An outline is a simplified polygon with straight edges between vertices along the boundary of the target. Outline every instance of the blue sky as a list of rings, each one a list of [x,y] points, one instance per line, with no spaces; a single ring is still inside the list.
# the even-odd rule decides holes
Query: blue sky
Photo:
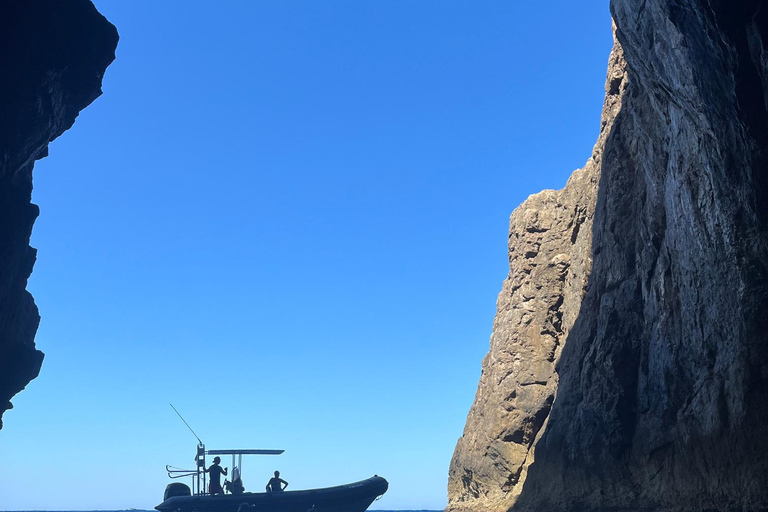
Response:
[[[99,0],[95,4],[121,32],[116,62],[106,72],[103,96],[81,114],[74,128],[51,145],[50,157],[36,164],[34,200],[42,208],[31,242],[40,252],[29,286],[43,315],[36,345],[47,354],[40,377],[14,399],[0,435],[0,510],[151,508],[160,502],[167,481],[163,465],[191,466],[196,441],[168,405],[172,401],[210,448],[285,448],[282,457],[246,459],[243,477],[247,489],[259,491],[276,468],[294,489],[334,485],[382,474],[391,488],[375,509],[438,509],[445,506],[448,464],[473,398],[492,327],[496,297],[507,272],[506,245],[509,213],[528,196],[545,188],[562,188],[571,172],[585,163],[597,136],[611,34],[607,1],[538,3],[513,1],[323,1],[235,2]]]

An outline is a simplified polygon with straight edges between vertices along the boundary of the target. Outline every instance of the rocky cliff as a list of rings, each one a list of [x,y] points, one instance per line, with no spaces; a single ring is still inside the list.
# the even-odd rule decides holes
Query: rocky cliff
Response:
[[[478,392],[450,467],[449,510],[768,510],[768,124],[768,6],[756,0],[612,0],[617,44],[611,57],[603,129],[589,164],[571,178],[564,190],[534,195],[511,216],[510,273],[499,296],[497,317]]]
[[[32,296],[25,289],[36,258],[36,251],[29,246],[32,227],[38,215],[38,207],[31,203],[33,165],[35,161],[46,156],[48,144],[73,125],[78,113],[101,94],[101,82],[106,68],[113,60],[118,37],[115,28],[86,0],[4,0],[0,6],[0,145],[0,420],[4,411],[12,407],[10,399],[38,375],[44,355],[35,348],[34,339],[40,318]]]
[[[555,368],[565,342],[576,320],[586,291],[592,263],[592,227],[604,145],[620,106],[626,84],[623,52],[617,43],[610,56],[606,92],[599,139],[587,164],[572,175],[564,189],[557,191],[549,190],[533,195],[514,211],[510,219],[509,252],[510,272],[498,297],[490,351],[483,361],[480,384],[462,436],[457,445],[450,468],[449,486],[450,510],[506,511],[521,491],[534,454],[532,450],[549,416],[558,386],[558,375]]]

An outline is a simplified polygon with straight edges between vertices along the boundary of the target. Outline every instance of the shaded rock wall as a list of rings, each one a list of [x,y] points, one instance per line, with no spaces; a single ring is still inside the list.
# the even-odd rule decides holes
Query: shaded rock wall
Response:
[[[106,68],[113,60],[118,37],[115,28],[86,0],[5,0],[0,6],[0,137],[0,420],[4,411],[12,407],[10,399],[38,375],[44,354],[35,348],[34,339],[40,318],[32,296],[25,289],[35,261],[36,252],[29,244],[32,227],[38,215],[38,207],[31,203],[32,173],[35,160],[46,157],[49,143],[73,125],[78,113],[101,94],[101,82]]]
[[[627,77],[620,108],[603,141],[591,228],[591,272],[565,279],[588,279],[586,290],[555,367],[554,405],[531,449],[535,456],[522,485],[491,503],[495,509],[538,510],[768,510],[768,154],[768,6],[757,0],[612,0],[611,5],[618,40],[624,52]],[[451,467],[449,509],[492,510],[481,498],[471,499],[473,479],[461,478],[495,454],[482,448],[466,451],[474,432],[500,421],[509,429],[515,425],[497,412],[472,428],[473,419],[487,404],[524,387],[505,388],[487,377],[509,370],[485,368],[478,395],[494,396],[474,405]],[[508,329],[533,344],[541,343],[519,327],[505,322],[500,309],[493,335]],[[514,467],[496,466],[489,482],[502,482]],[[560,285],[543,281],[539,294],[559,293]],[[514,344],[507,344],[508,361],[525,352]],[[498,497],[501,485],[485,493]],[[561,249],[554,243],[550,259]],[[520,297],[512,307],[524,307]]]

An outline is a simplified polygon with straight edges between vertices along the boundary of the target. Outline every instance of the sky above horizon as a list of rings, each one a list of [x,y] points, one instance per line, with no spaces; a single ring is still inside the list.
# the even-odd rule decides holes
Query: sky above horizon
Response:
[[[246,457],[242,474],[247,490],[261,490],[276,468],[294,489],[331,486],[380,475],[390,482],[389,491],[372,509],[442,509],[445,505],[449,462],[474,397],[495,314],[495,300],[507,271],[508,215],[531,193],[564,186],[571,172],[586,163],[598,134],[607,59],[612,43],[608,2],[553,1],[544,9],[535,2],[401,1],[248,2],[96,0],[95,5],[121,33],[115,62],[107,69],[102,96],[81,113],[74,127],[50,145],[50,156],[36,163],[33,200],[42,209],[31,238],[39,256],[28,286],[43,316],[35,343],[46,354],[40,376],[16,397],[0,431],[0,510],[79,510],[150,509],[162,501],[167,464],[192,467],[196,440],[168,405],[173,403],[209,448],[285,448],[281,457]]]

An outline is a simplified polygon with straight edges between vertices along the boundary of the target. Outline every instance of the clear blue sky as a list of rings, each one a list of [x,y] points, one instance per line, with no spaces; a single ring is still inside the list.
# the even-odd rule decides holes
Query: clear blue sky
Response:
[[[246,488],[259,491],[276,468],[294,489],[333,485],[381,475],[390,480],[390,491],[373,509],[444,508],[448,465],[474,395],[495,312],[495,300],[507,271],[506,243],[509,213],[529,195],[545,188],[562,188],[571,172],[584,164],[597,137],[611,35],[607,1],[574,2],[468,1],[307,1],[237,2],[97,0],[96,5],[118,28],[121,38],[115,63],[107,70],[103,94],[51,148],[50,156],[36,166],[34,200],[42,209],[31,242],[40,252],[29,286],[43,315],[36,345],[47,354],[40,377],[16,398],[0,435],[0,510],[151,508],[160,502],[167,481],[163,465],[191,466],[196,441],[167,404],[174,403],[210,448],[282,448],[284,456],[247,459],[243,469]]]

